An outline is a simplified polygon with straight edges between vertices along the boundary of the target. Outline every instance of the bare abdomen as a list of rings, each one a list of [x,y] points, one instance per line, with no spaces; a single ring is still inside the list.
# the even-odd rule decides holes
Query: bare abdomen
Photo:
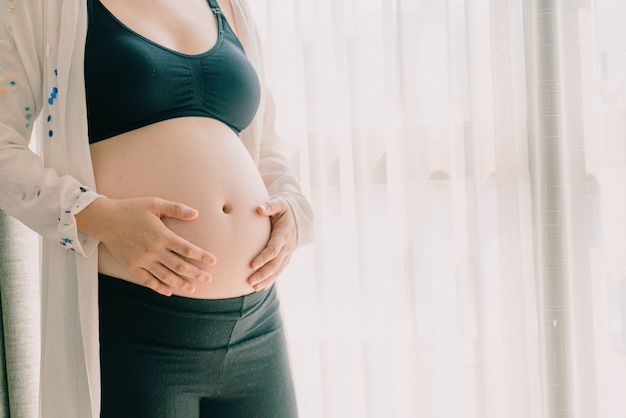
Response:
[[[215,255],[218,263],[213,266],[198,265],[211,273],[213,280],[210,284],[195,283],[197,291],[192,295],[175,292],[184,296],[210,299],[240,296],[254,291],[246,282],[252,271],[249,263],[266,245],[270,232],[269,218],[257,215],[255,208],[266,200],[268,195],[257,168],[237,136],[221,122],[205,118],[185,117],[161,122],[90,145],[98,192],[110,198],[124,198],[152,196],[183,203],[198,210],[200,215],[193,221],[181,221],[165,218],[164,223],[175,233]],[[113,259],[105,246],[101,245],[99,251],[99,272],[121,278],[128,277],[129,273]]]

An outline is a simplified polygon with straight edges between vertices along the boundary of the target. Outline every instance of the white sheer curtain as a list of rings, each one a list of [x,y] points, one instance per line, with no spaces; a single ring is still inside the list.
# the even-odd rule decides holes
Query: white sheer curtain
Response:
[[[626,8],[623,0],[257,0],[250,2],[262,33],[270,79],[277,102],[279,130],[294,143],[293,160],[316,211],[316,243],[299,251],[280,282],[302,417],[338,417],[623,418],[626,414],[626,197]]]

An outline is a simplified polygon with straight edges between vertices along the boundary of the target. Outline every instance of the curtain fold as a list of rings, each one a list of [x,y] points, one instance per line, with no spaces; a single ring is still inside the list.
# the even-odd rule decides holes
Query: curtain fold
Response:
[[[38,261],[39,247],[37,236],[23,225],[0,210],[0,370],[0,417],[22,417],[26,418],[37,417],[39,404],[38,397],[39,380],[40,340],[39,267]]]
[[[597,183],[589,170],[587,154],[593,151],[599,138],[585,135],[585,111],[589,104],[583,101],[583,92],[593,80],[592,74],[585,74],[585,61],[594,59],[584,48],[586,43],[594,41],[589,36],[593,28],[588,17],[591,4],[587,1],[576,1],[568,3],[566,8],[558,1],[538,1],[528,3],[529,21],[535,22],[528,32],[529,68],[529,91],[533,110],[530,118],[531,177],[533,181],[533,213],[536,269],[540,317],[540,343],[542,350],[544,409],[547,416],[561,417],[578,416],[597,416],[597,386],[594,318],[590,250],[594,246],[593,237],[599,226],[593,212],[597,191]]]
[[[553,1],[527,2],[529,27],[527,31],[529,104],[529,139],[533,201],[533,218],[539,323],[544,413],[551,417],[567,417],[573,415],[573,332],[574,328],[570,295],[572,290],[569,247],[572,237],[570,211],[572,190],[568,181],[568,157],[574,156],[567,146],[571,144],[565,133],[564,108],[565,104],[563,100],[564,86],[563,68],[560,53],[564,35],[559,29],[560,14],[557,3]]]

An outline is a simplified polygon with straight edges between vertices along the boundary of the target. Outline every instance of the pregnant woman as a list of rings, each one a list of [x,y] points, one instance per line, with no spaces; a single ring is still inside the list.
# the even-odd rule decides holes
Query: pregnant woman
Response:
[[[43,312],[41,409],[42,417],[296,417],[297,411],[274,283],[296,247],[311,241],[311,210],[288,166],[282,143],[273,130],[273,104],[263,84],[258,40],[244,0],[158,0],[9,1],[0,29],[7,38],[0,65],[0,196],[3,209],[43,235]],[[40,159],[28,148],[34,119],[38,118]]]

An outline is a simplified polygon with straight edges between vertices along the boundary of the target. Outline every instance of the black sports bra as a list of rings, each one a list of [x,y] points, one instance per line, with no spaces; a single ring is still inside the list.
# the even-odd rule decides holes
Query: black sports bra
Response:
[[[218,37],[215,45],[206,52],[195,55],[184,54],[167,48],[144,37],[127,27],[105,8],[99,0],[89,0],[88,5],[88,31],[85,50],[85,77],[89,138],[90,144],[151,124],[168,119],[185,116],[200,116],[220,120],[238,133],[250,124],[258,108],[260,97],[260,85],[255,70],[247,59],[241,44],[233,32],[215,0],[207,0],[218,20]]]

